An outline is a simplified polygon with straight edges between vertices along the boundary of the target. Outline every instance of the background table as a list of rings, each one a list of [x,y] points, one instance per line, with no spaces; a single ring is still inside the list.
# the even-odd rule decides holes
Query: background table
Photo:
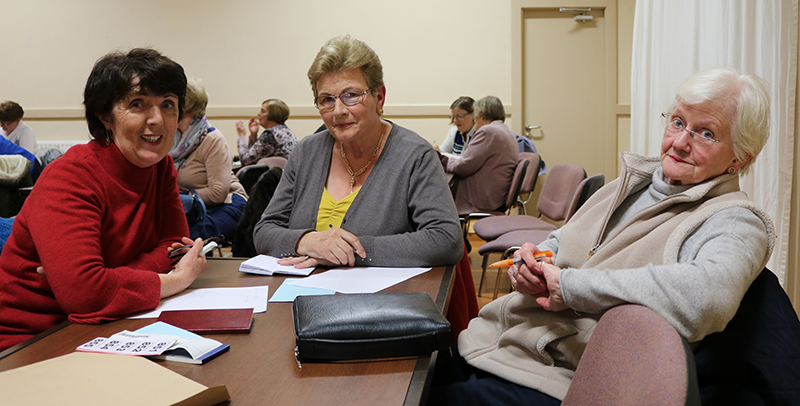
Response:
[[[413,405],[423,403],[436,355],[383,361],[327,363],[305,363],[299,370],[294,355],[294,336],[291,303],[269,303],[266,313],[254,314],[254,323],[250,334],[217,334],[208,336],[231,346],[229,351],[203,365],[194,365],[167,361],[160,364],[206,386],[226,385],[231,397],[230,405]],[[88,325],[64,323],[0,354],[0,372],[72,352],[76,347],[97,337],[106,337],[123,330],[134,330],[151,323],[155,319],[127,319],[99,325]],[[256,286],[269,285],[269,294],[273,294],[286,277],[243,274],[237,271],[242,259],[210,258],[207,268],[189,288]],[[383,292],[428,292],[445,315],[453,280],[453,267],[437,267],[423,274],[388,288]]]

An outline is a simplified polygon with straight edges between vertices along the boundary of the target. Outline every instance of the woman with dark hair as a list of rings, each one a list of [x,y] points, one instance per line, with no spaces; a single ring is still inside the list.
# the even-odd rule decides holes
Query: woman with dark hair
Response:
[[[186,78],[180,65],[152,49],[134,49],[127,53],[111,53],[97,61],[88,79],[84,93],[86,117],[93,141],[73,147],[62,157],[47,166],[14,222],[12,233],[0,255],[0,350],[6,349],[64,321],[94,324],[155,308],[161,299],[182,292],[206,266],[206,258],[199,256],[203,240],[192,241],[179,197],[173,160],[168,156],[184,105]],[[185,254],[173,265],[173,251]]]
[[[465,96],[461,96],[450,105],[451,113],[450,119],[452,126],[446,137],[442,143],[441,147],[434,144],[434,148],[441,153],[450,154],[454,156],[460,156],[468,146],[469,141],[475,133],[476,129],[475,122],[473,116],[474,109],[473,107],[474,101],[471,97]]]
[[[36,154],[37,146],[35,136],[33,130],[22,121],[24,114],[24,110],[18,103],[11,101],[5,101],[0,104],[0,134],[10,141],[26,150],[32,154]]]

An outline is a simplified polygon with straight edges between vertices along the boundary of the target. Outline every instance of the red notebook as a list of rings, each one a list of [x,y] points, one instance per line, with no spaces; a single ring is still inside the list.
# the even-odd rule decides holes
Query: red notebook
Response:
[[[249,333],[252,325],[252,320],[253,309],[214,309],[212,310],[186,310],[162,311],[158,320],[183,329],[200,334],[205,333]]]

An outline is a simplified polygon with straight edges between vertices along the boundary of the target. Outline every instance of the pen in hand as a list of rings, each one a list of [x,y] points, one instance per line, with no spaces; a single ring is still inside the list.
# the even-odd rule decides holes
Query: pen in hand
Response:
[[[491,264],[490,267],[493,268],[509,267],[522,261],[521,257],[517,258],[511,258],[499,261]],[[551,251],[541,251],[534,254],[535,259],[538,261],[547,257],[552,257],[553,255]]]
[[[362,258],[364,258],[364,256],[360,253],[359,253],[358,249],[353,246],[353,245],[348,242],[348,243],[353,249],[355,254]],[[336,228],[331,224],[329,224],[329,226],[331,229]]]

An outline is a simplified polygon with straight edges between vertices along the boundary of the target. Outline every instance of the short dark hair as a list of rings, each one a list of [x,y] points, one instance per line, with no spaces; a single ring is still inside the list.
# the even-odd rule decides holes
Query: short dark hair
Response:
[[[474,99],[468,96],[461,96],[454,101],[450,106],[450,110],[457,108],[464,110],[469,114],[473,114],[474,108],[473,110]]]
[[[105,55],[96,62],[88,78],[84,92],[85,115],[90,133],[94,139],[100,140],[110,135],[99,117],[109,117],[115,105],[134,90],[146,95],[158,95],[175,94],[179,100],[179,119],[183,117],[187,81],[183,68],[179,64],[155,50],[147,48],[135,48],[127,52],[113,52]]]
[[[20,119],[24,116],[24,111],[22,107],[17,103],[12,101],[5,101],[0,104],[0,121],[5,122],[12,122]]]

